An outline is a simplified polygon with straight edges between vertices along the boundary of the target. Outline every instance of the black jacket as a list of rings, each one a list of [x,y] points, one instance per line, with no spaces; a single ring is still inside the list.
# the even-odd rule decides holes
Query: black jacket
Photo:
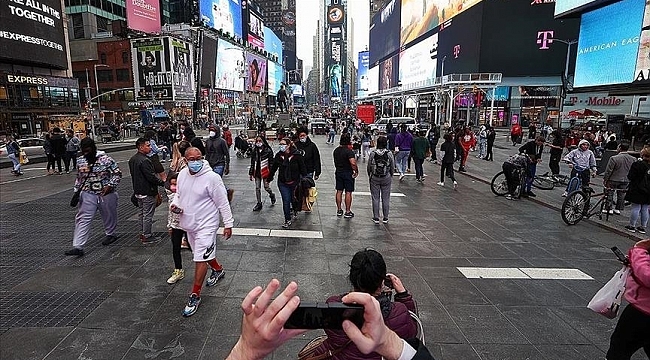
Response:
[[[67,141],[64,134],[54,134],[56,135],[52,135],[50,141],[52,149],[52,153],[56,155],[62,155],[66,153],[66,149]]]
[[[164,182],[160,178],[156,177],[154,168],[152,163],[147,156],[138,152],[129,159],[129,167],[132,179],[133,190],[136,195],[146,195],[153,196],[158,194],[157,186],[164,186]]]
[[[206,159],[213,168],[218,165],[223,166],[228,166],[230,161],[229,151],[228,146],[226,142],[223,138],[219,137],[210,138],[206,141],[205,148],[206,152],[205,157]]]
[[[321,163],[320,154],[316,144],[312,142],[310,138],[307,138],[306,142],[303,143],[298,140],[295,144],[298,149],[299,150],[303,151],[303,156],[306,168],[307,168],[307,173],[314,173],[315,176],[320,176],[321,172]]]
[[[650,194],[643,191],[640,187],[641,183],[643,182],[647,172],[650,172],[650,166],[647,162],[643,161],[635,161],[630,168],[627,178],[630,180],[629,186],[625,196],[625,200],[629,201],[636,204],[650,204]]]
[[[268,161],[269,171],[273,165],[274,159],[274,155],[272,149],[266,146],[264,146],[260,148],[255,147],[251,154],[251,165],[249,169],[249,176],[253,176],[256,178],[261,178],[261,172],[260,174],[261,164],[261,160],[267,159]]]
[[[519,148],[519,152],[528,155],[533,155],[536,157],[533,159],[537,160],[541,159],[543,150],[543,145],[542,145],[538,147],[534,140],[528,142]]]
[[[301,177],[307,176],[307,172],[303,157],[296,149],[290,154],[288,155],[284,152],[278,152],[275,156],[270,172],[269,181],[272,180],[276,172],[278,172],[278,182],[287,183],[299,181]]]

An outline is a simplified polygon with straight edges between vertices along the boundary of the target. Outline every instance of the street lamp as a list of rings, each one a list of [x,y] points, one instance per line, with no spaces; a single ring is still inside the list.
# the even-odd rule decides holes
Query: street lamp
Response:
[[[577,40],[567,40],[569,41],[559,39],[551,38],[549,43],[556,41],[567,45],[567,49],[565,65],[564,78],[562,91],[566,98],[566,91],[568,91],[568,77],[570,58],[570,54],[572,45],[579,43]],[[561,129],[562,119],[562,114],[564,106],[564,98],[563,96],[560,105],[558,119],[558,128]],[[564,85],[566,80],[566,86]]]
[[[93,64],[95,81],[96,94],[98,95],[100,94],[98,85],[97,68],[98,67],[109,67],[108,65],[104,64]],[[91,130],[93,137],[94,140],[95,138],[95,124],[94,115],[92,118],[92,123]],[[98,111],[98,117],[100,117],[101,112],[100,97],[97,97]]]

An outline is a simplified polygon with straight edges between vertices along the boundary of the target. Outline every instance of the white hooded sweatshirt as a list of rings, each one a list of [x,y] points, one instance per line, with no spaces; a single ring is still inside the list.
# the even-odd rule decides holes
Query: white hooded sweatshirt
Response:
[[[207,161],[203,159],[203,167],[197,174],[190,174],[188,166],[179,173],[177,181],[177,193],[171,203],[184,211],[180,215],[179,223],[182,229],[188,232],[198,232],[202,230],[214,229],[216,231],[220,224],[219,218],[219,214],[221,214],[225,228],[233,228],[234,221],[229,203],[225,186],[220,176],[212,170]]]

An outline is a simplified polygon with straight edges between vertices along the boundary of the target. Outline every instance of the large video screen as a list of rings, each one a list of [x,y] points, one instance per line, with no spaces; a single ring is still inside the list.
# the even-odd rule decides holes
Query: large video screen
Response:
[[[377,93],[379,90],[379,65],[378,65],[369,69],[368,74],[368,83],[369,81],[368,89],[368,93],[371,94]]]
[[[265,42],[264,35],[265,35],[264,31],[264,27],[262,19],[257,15],[251,12],[250,12],[248,28],[248,43],[261,49],[264,49],[264,40]]]
[[[400,47],[400,39],[399,34],[400,22],[401,0],[390,0],[381,11],[374,15],[370,26],[369,37],[370,46],[369,47],[369,62],[374,66],[380,61],[398,51]]]
[[[264,50],[271,54],[276,55],[278,59],[277,60],[281,65],[283,61],[283,46],[281,41],[277,35],[273,31],[267,27],[264,27]]]
[[[261,92],[265,90],[266,81],[267,73],[267,60],[259,56],[247,52],[246,57],[247,69],[246,86],[246,90],[254,92]]]
[[[554,17],[560,17],[575,13],[590,7],[600,0],[555,0]]]
[[[160,4],[158,0],[127,0],[125,1],[127,20],[127,24],[130,29],[136,30],[148,33],[160,33],[161,28],[160,13]]]
[[[356,96],[360,98],[366,97],[368,95],[369,87],[369,58],[369,51],[358,52],[358,60],[357,83],[357,92]]]
[[[213,28],[217,30],[221,30],[242,39],[242,10],[239,0],[200,0],[200,9],[201,19],[206,26]]]
[[[422,41],[404,50],[400,53],[399,68],[399,80],[403,86],[424,81],[435,79],[438,59],[438,34],[435,33]]]
[[[398,80],[399,62],[399,54],[387,59],[380,63],[379,68],[379,90],[387,90],[398,86],[399,78]]]
[[[32,6],[24,5],[24,1],[0,1],[0,59],[13,63],[43,65],[61,69],[67,69],[67,51],[64,33],[63,14],[60,0],[41,0]]]
[[[431,32],[435,32],[439,26],[455,16],[469,9],[480,2],[482,0],[441,0],[437,1],[421,0],[401,0],[400,42],[402,46],[406,45]]]
[[[215,88],[243,92],[244,90],[244,86],[245,62],[243,49],[220,38],[217,45],[216,68],[215,80],[214,84]]]
[[[438,74],[442,75],[478,72],[480,54],[481,32],[482,24],[483,2],[456,16],[452,19],[441,26],[438,35]]]
[[[567,45],[551,39],[574,40],[578,38],[580,20],[576,18],[555,19],[553,15],[554,7],[553,3],[536,3],[532,5],[528,0],[499,0],[497,1],[483,1],[483,25],[480,54],[481,59],[479,68],[481,72],[498,72],[506,76],[559,76],[564,73],[567,55]],[[572,74],[574,54],[570,56],[571,61],[569,69]]]
[[[639,47],[635,72],[634,81],[635,83],[639,83],[643,82],[645,83],[650,82],[650,29],[642,31]],[[650,8],[650,4],[646,5],[646,9]],[[648,17],[648,14],[645,15]]]
[[[282,83],[282,67],[272,61],[268,61],[267,64],[268,65],[267,72],[268,76],[267,81],[269,95],[275,96],[279,90]]]
[[[580,87],[628,83],[633,81],[635,72],[644,10],[645,0],[624,0],[582,15],[576,62],[575,82],[573,86]]]

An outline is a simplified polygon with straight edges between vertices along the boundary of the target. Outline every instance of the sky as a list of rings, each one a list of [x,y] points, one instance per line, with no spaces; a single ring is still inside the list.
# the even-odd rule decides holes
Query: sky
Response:
[[[297,24],[296,23],[297,43],[297,57],[303,60],[303,65],[305,69],[313,67],[313,37],[316,33],[316,22],[319,20],[318,5],[317,1],[324,1],[322,0],[296,0]],[[348,16],[354,19],[354,29],[348,29],[348,31],[354,31],[354,41],[353,58],[356,65],[357,62],[357,53],[364,50],[369,43],[369,0],[348,0]]]

